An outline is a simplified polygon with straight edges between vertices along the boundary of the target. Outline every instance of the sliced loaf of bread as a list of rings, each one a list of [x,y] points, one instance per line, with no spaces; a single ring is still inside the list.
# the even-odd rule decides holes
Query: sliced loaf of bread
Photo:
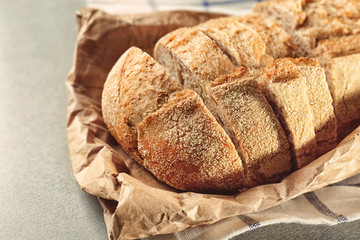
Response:
[[[244,16],[221,17],[191,28],[180,28],[162,37],[155,46],[154,55],[158,63],[147,54],[134,47],[125,52],[112,69],[104,86],[102,105],[104,120],[110,131],[126,152],[162,181],[179,190],[218,193],[229,193],[245,188],[279,181],[291,171],[305,166],[319,156],[334,148],[338,140],[360,124],[360,40],[359,1],[351,0],[320,1],[290,0],[274,0],[257,4],[254,9],[257,13]],[[316,56],[319,60],[307,58],[291,59],[296,54],[303,56]],[[335,8],[342,4],[340,12]]]

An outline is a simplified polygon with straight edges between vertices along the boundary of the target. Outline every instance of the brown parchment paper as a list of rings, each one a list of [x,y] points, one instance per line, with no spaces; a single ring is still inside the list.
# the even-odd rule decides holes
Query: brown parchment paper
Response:
[[[74,176],[84,191],[98,197],[103,208],[109,239],[127,239],[142,238],[154,235],[170,233],[201,225],[214,223],[228,217],[262,210],[274,206],[307,192],[315,190],[360,173],[360,127],[340,143],[338,147],[308,165],[285,178],[281,183],[265,185],[249,189],[241,193],[232,195],[215,195],[186,192],[179,192],[160,182],[136,162],[128,157],[112,137],[104,124],[101,111],[101,97],[103,85],[110,69],[123,52],[132,46],[137,46],[150,54],[154,45],[159,38],[168,32],[182,26],[193,26],[210,18],[223,16],[218,14],[179,11],[117,16],[107,14],[99,10],[84,8],[77,14],[78,36],[73,66],[66,82],[68,97],[67,133]]]

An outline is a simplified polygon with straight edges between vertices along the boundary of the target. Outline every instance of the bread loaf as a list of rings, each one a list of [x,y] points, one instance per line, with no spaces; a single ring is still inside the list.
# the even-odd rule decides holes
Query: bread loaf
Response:
[[[295,0],[274,0],[256,4],[253,14],[214,19],[194,27],[180,28],[162,37],[154,47],[154,59],[134,46],[123,54],[110,72],[103,89],[102,107],[104,120],[109,130],[125,151],[160,180],[179,190],[212,193],[228,193],[263,184],[277,182],[294,170],[304,167],[323,154],[334,148],[339,140],[360,124],[360,65],[360,20],[360,3],[354,0],[316,1]]]
[[[268,18],[276,21],[291,35],[292,39],[298,47],[297,56],[312,56],[312,51],[320,40],[348,35],[351,35],[360,33],[360,2],[357,0],[275,0],[271,1],[266,1],[256,4],[253,9],[255,12],[263,14]]]

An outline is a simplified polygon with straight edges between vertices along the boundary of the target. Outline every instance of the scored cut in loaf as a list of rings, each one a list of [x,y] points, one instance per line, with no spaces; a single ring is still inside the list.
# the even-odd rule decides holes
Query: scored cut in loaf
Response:
[[[315,131],[311,109],[307,94],[306,79],[301,76],[294,63],[288,59],[279,59],[276,60],[264,69],[261,78],[262,87],[267,99],[272,106],[287,134],[291,146],[294,165],[297,169],[301,168],[308,164],[315,159],[316,144]]]
[[[271,107],[260,90],[258,84],[254,78],[243,78],[243,74],[222,75],[218,79],[209,85],[209,89],[212,102],[212,112],[220,122],[222,122],[227,133],[231,137],[236,148],[242,158],[249,184],[250,187],[272,182],[278,182],[291,171],[292,167],[291,158],[288,140],[282,127]]]
[[[297,46],[293,42],[289,34],[285,30],[280,27],[278,23],[265,18],[263,15],[253,13],[253,14],[237,16],[233,17],[238,21],[249,27],[257,32],[261,37],[266,46],[266,53],[270,56],[275,59],[287,57],[293,57]]]
[[[263,67],[273,60],[267,53],[266,55],[266,46],[261,37],[256,31],[239,22],[233,17],[225,17],[223,18],[213,19],[197,26],[198,30],[199,29],[212,39],[230,58],[235,66],[244,66],[250,69]]]
[[[180,84],[166,72],[161,65],[157,63],[154,59],[137,47],[131,47],[118,60],[110,72],[104,86],[102,98],[102,109],[104,121],[112,134],[121,145],[126,152],[136,160],[140,162],[143,161],[137,150],[137,124],[141,122],[148,114],[157,110],[167,101],[171,94],[182,90]]]
[[[171,186],[181,190],[205,192],[214,192],[221,193],[232,192],[247,186],[244,170],[241,160],[238,155],[232,142],[225,132],[205,106],[199,96],[191,90],[185,90],[178,93],[165,104],[162,108],[155,112],[148,115],[139,125],[139,151],[145,160],[143,165],[158,178]]]
[[[192,89],[199,94],[206,103],[208,100],[206,90],[205,88],[206,84],[216,79],[218,76],[231,73],[235,68],[229,59],[214,42],[214,41],[197,29],[193,28],[180,28],[162,37],[156,44],[154,50],[154,57],[161,65],[180,82],[185,89]]]
[[[282,29],[278,24],[266,19],[261,14],[251,14],[251,15],[224,17],[210,20],[197,26],[202,31],[216,42],[219,47],[227,54],[236,66],[246,66],[249,70],[264,67],[274,59],[293,56],[296,47],[292,42],[289,34]]]

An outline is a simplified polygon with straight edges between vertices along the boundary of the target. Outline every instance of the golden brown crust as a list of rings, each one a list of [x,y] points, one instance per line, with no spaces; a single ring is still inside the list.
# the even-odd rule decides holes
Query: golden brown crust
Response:
[[[247,185],[242,164],[233,144],[230,139],[205,106],[199,96],[191,90],[186,90],[179,93],[166,104],[158,111],[148,115],[139,125],[139,149],[140,153],[145,160],[144,166],[156,176],[160,180],[176,188],[187,191],[214,192],[220,193],[225,192],[234,191]]]
[[[287,0],[274,0],[272,1],[265,1],[258,3],[253,7],[253,11],[257,13],[261,13],[270,18],[281,20],[281,17],[285,17],[284,22],[281,21],[286,30],[290,30],[290,26],[293,27],[297,26],[303,23],[306,18],[304,11],[303,13],[303,8],[307,0],[295,0],[291,1]],[[289,27],[287,28],[287,24],[289,24]]]
[[[234,70],[231,74],[223,75],[219,76],[215,81],[211,82],[209,86],[212,88],[223,84],[226,83],[231,82],[235,80],[243,79],[247,79],[253,76],[248,72],[247,68],[241,66],[234,69]]]
[[[314,51],[314,55],[319,56],[320,56],[325,53],[331,58],[343,56],[358,53],[360,53],[360,34],[356,34],[358,35],[348,36],[337,38],[328,39],[320,41],[318,47]]]
[[[125,52],[114,66],[109,74],[104,87],[102,99],[102,108],[104,120],[110,131],[123,148],[127,152],[138,161],[143,162],[137,151],[137,125],[145,116],[161,107],[165,103],[172,93],[176,92],[181,90],[181,86],[157,63],[147,54],[138,48],[134,47]]]
[[[300,58],[288,58],[288,60],[289,60],[297,66],[305,66],[320,67],[320,65],[317,59],[314,58],[310,58],[302,57]]]
[[[159,56],[157,49],[161,46],[166,47],[176,58],[179,61],[191,71],[195,75],[201,78],[202,81],[208,82],[212,81],[221,75],[230,73],[234,68],[234,66],[213,41],[200,31],[193,28],[182,28],[166,35],[157,42],[154,51],[155,58],[158,62],[163,63],[161,53]],[[175,68],[178,66],[170,66]]]
[[[194,28],[182,28],[166,35],[157,42],[154,51],[155,59],[161,64],[182,83],[184,88],[192,89],[199,94],[204,101],[208,102],[206,90],[206,85],[214,80],[221,75],[230,73],[234,70],[234,66],[229,59],[214,42],[210,38],[200,31]]]
[[[263,41],[266,46],[266,53],[275,59],[287,57],[292,57],[297,47],[292,41],[290,36],[284,29],[280,27],[278,23],[265,18],[262,14],[251,14],[250,15],[246,15],[231,17],[235,20],[249,27],[257,32],[261,37]]]
[[[241,79],[236,75],[222,76],[215,82],[210,85],[211,95],[215,102],[220,116],[218,116],[226,126],[229,136],[231,136],[240,156],[242,156],[243,164],[246,170],[249,183],[249,187],[267,183],[280,181],[282,177],[286,176],[292,168],[291,159],[288,140],[282,127],[275,114],[260,90],[257,83],[253,78]]]
[[[241,23],[233,17],[213,19],[197,26],[198,30],[199,29],[216,42],[216,43],[231,59],[234,65],[239,66],[244,66],[248,68],[257,68],[265,66],[273,59],[270,56],[266,54],[266,46],[260,35],[257,32]]]
[[[291,59],[287,58],[285,59],[281,59],[275,60],[264,69],[262,75],[262,80],[264,80],[265,84],[270,83],[275,83],[288,82],[292,80],[293,79],[297,79],[300,77],[300,73],[297,70]]]

